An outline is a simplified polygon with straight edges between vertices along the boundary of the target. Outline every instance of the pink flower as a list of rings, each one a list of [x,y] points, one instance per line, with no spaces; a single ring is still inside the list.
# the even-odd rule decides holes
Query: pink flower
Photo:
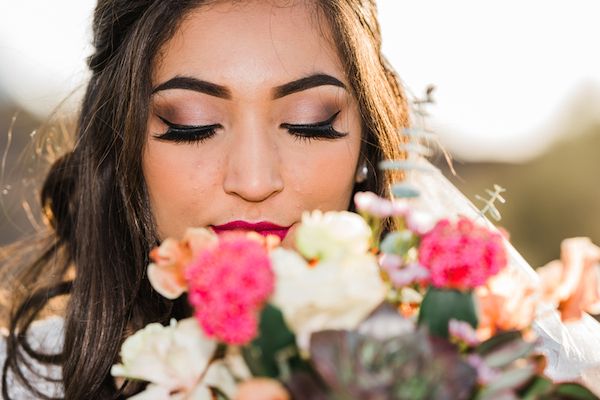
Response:
[[[478,337],[475,329],[467,322],[454,319],[450,319],[448,326],[448,330],[451,338],[463,343],[470,347],[474,347],[480,344],[480,341]]]
[[[488,366],[480,355],[476,354],[470,354],[467,358],[467,363],[477,370],[478,382],[481,385],[487,385],[491,383],[496,380],[500,372]]]
[[[419,249],[419,263],[430,271],[432,285],[436,287],[466,290],[485,284],[486,280],[500,271],[507,263],[507,257],[501,235],[477,225],[467,218],[461,217],[455,224],[446,219],[439,221],[431,231],[423,236]]]
[[[383,254],[380,258],[380,263],[382,270],[386,272],[390,281],[395,288],[401,288],[415,284],[428,284],[430,276],[429,270],[425,268],[417,263],[410,263],[404,266],[402,257],[394,254]]]
[[[274,278],[267,250],[264,245],[243,233],[234,232],[220,234],[218,245],[205,249],[187,269],[185,274],[189,289],[189,300],[195,309],[195,316],[206,335],[229,344],[245,344],[257,336],[258,312],[274,288]]]
[[[358,210],[374,217],[382,218],[404,215],[408,212],[408,202],[397,200],[389,200],[378,196],[371,192],[357,192],[354,197],[355,204],[357,209]]]

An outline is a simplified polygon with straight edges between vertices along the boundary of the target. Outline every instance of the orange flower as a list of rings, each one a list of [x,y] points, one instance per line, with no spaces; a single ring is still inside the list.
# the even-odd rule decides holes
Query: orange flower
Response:
[[[600,281],[599,276],[600,248],[592,243],[589,238],[578,237],[564,240],[561,245],[561,261],[555,260],[543,267],[536,269],[542,280],[544,300],[554,303],[560,310],[562,321],[577,320],[582,317],[583,312],[597,312],[600,301]]]
[[[191,228],[186,230],[184,237],[180,242],[172,238],[168,238],[158,247],[153,249],[150,253],[150,257],[154,262],[149,265],[147,271],[148,279],[155,290],[168,299],[174,299],[178,297],[187,290],[187,284],[185,278],[184,271],[188,264],[203,250],[209,246],[216,244],[217,240],[216,234],[204,228]]]
[[[497,331],[522,330],[530,326],[535,316],[536,309],[540,299],[539,289],[525,276],[519,271],[510,267],[505,269],[495,276],[489,279],[485,286],[481,286],[474,291],[479,313],[479,322],[477,333],[480,340],[485,340],[494,335]]]

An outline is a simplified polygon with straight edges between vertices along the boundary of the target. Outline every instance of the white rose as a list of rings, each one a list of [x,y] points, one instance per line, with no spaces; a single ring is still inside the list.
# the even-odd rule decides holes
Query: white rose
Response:
[[[205,337],[196,320],[189,318],[177,322],[173,319],[170,326],[163,326],[158,323],[150,324],[125,340],[121,349],[121,364],[114,365],[110,371],[113,376],[147,381],[151,383],[145,391],[133,397],[137,400],[148,399],[170,399],[175,400],[180,398],[199,399],[212,399],[208,385],[215,386],[229,394],[235,394],[235,384],[233,378],[227,372],[221,361],[208,364],[216,348],[216,343]],[[165,393],[174,395],[165,397]]]
[[[364,219],[357,214],[345,211],[338,212],[332,211],[323,213],[317,210],[312,212],[305,212],[302,217],[302,222],[296,234],[296,244],[298,251],[308,259],[316,259],[321,260],[334,259],[351,254],[362,254],[368,252],[372,233]]]
[[[273,269],[276,276],[276,287],[271,302],[281,310],[290,329],[296,334],[298,345],[304,352],[308,351],[310,336],[313,332],[329,329],[354,329],[384,300],[386,289],[381,277],[375,256],[367,252],[333,260],[323,261],[315,265],[309,265],[298,253],[278,247],[271,254]]]

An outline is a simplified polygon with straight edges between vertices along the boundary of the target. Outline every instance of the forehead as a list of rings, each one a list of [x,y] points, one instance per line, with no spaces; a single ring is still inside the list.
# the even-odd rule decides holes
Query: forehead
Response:
[[[201,6],[186,16],[171,39],[165,43],[160,52],[154,69],[153,84],[159,83],[178,75],[192,76],[230,87],[232,91],[257,90],[264,86],[273,86],[316,73],[326,73],[335,76],[345,83],[345,75],[336,50],[330,38],[329,27],[312,2],[304,1],[250,1],[238,2],[223,1],[212,4]]]

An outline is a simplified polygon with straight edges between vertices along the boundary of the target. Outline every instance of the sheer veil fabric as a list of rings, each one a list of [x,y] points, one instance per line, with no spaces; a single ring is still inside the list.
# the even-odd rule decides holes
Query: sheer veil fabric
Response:
[[[541,341],[540,350],[547,356],[548,362],[546,373],[549,377],[557,381],[570,380],[581,380],[600,396],[600,323],[587,314],[581,320],[574,323],[563,323],[558,312],[551,305],[542,305],[533,326]],[[415,171],[408,171],[406,181],[420,191],[420,197],[414,200],[414,208],[431,213],[437,218],[450,217],[461,215],[482,221],[489,227],[495,229],[493,224],[482,215],[477,207],[468,199],[436,168],[422,158],[419,163],[431,172]],[[509,267],[522,279],[528,280],[535,285],[540,285],[539,277],[527,262],[507,240],[506,245],[509,255]]]

